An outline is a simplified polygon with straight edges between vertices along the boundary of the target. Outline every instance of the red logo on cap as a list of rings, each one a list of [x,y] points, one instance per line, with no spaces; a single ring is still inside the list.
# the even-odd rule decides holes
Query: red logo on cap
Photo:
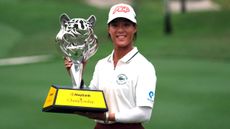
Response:
[[[130,9],[126,6],[118,6],[114,9],[113,14],[115,14],[117,12],[124,12],[125,13],[130,12]]]

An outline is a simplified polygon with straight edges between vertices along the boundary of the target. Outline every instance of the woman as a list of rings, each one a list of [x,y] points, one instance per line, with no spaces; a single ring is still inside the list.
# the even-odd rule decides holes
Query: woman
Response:
[[[118,4],[111,7],[107,23],[108,25],[108,33],[110,37],[114,47],[114,49],[110,55],[103,59],[99,61],[96,65],[92,80],[89,87],[90,89],[103,90],[108,107],[109,111],[105,113],[77,113],[92,119],[96,119],[97,125],[96,123],[95,129],[144,129],[141,123],[150,120],[154,101],[156,84],[156,79],[155,70],[153,66],[144,56],[139,53],[137,48],[134,45],[134,41],[136,37],[137,31],[137,26],[136,15],[133,9],[130,5],[124,4]],[[68,70],[71,66],[73,61],[65,60],[65,65]]]

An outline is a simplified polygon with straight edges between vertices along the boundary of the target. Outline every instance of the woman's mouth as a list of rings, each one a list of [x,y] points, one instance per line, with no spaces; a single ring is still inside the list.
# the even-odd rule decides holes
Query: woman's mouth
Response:
[[[125,35],[117,35],[116,38],[121,39],[123,39],[127,36]]]

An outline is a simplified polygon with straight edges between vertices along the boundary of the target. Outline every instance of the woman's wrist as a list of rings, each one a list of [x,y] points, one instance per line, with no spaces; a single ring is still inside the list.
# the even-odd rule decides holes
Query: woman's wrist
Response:
[[[107,123],[109,122],[109,112],[105,112],[105,114],[104,112],[105,118],[104,122]]]

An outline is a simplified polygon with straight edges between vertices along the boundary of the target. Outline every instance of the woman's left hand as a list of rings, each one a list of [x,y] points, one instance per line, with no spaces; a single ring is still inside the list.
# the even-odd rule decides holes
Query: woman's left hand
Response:
[[[87,117],[91,119],[104,120],[106,119],[106,114],[104,113],[100,113],[86,112],[73,112],[76,114]]]

